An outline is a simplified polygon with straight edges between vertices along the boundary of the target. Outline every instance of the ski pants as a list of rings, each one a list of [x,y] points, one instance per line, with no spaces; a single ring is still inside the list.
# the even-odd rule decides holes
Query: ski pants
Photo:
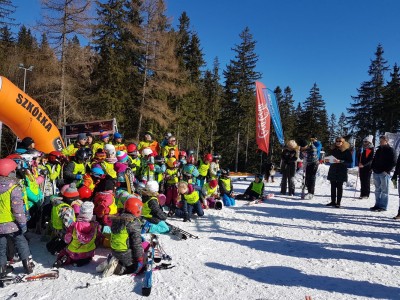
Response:
[[[181,209],[176,209],[175,214],[178,217],[183,217],[187,216],[189,219],[195,212],[200,217],[204,215],[204,211],[203,210],[201,201],[200,200],[193,204],[189,204],[185,201],[183,201],[183,205]]]
[[[150,226],[149,233],[160,234],[166,233],[170,231],[170,229],[168,225],[167,225],[165,221],[160,221],[158,224],[150,223]],[[147,220],[146,222],[148,222]]]
[[[339,181],[332,181],[331,179],[331,202],[340,205],[343,193],[343,183],[345,182]]]
[[[364,167],[359,169],[359,173],[360,181],[361,188],[360,197],[369,197],[370,193],[371,172],[371,169],[367,167]]]
[[[20,231],[8,234],[1,234],[0,237],[0,265],[2,266],[6,265],[7,261],[7,254],[6,256],[7,248],[7,238],[11,238],[15,244],[16,247],[20,258],[23,260],[28,259],[30,254],[30,251],[28,243],[24,235],[21,231]]]
[[[223,202],[224,206],[230,207],[228,206],[234,206],[235,204],[235,199],[226,194],[225,193],[222,197]]]
[[[307,163],[306,169],[305,182],[307,189],[308,193],[314,195],[315,191],[316,175],[319,166],[319,162],[314,162],[316,163]]]

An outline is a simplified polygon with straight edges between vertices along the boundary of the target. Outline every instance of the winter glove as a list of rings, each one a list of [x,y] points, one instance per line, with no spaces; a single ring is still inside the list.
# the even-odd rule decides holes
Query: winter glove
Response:
[[[105,234],[103,233],[110,234],[111,234],[111,230],[110,226],[104,226],[103,229],[102,233]]]
[[[20,229],[22,234],[26,233],[27,231],[27,226],[24,222],[24,224],[19,224],[19,229]]]
[[[75,179],[80,180],[84,177],[80,174],[77,174],[75,177]]]

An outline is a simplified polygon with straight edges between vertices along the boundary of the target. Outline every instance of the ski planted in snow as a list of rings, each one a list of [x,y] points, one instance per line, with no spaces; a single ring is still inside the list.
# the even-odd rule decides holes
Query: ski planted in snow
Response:
[[[12,284],[20,283],[24,282],[37,281],[48,280],[57,279],[59,276],[59,271],[57,270],[52,270],[52,271],[44,273],[40,273],[33,275],[21,274],[11,278],[9,277],[5,277],[7,278],[0,279],[0,287],[5,287]]]
[[[155,252],[155,247],[156,249],[158,243],[158,239],[156,235],[152,234],[151,237],[150,241],[151,249],[151,256],[148,260],[146,265],[145,276],[142,288],[142,296],[146,296],[146,297],[150,295],[152,287],[153,267]]]

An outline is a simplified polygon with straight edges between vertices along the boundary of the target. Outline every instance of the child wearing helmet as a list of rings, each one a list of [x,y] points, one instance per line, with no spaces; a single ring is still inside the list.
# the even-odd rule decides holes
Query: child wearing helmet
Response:
[[[17,165],[12,159],[6,158],[4,159],[0,159],[0,202],[2,209],[0,216],[0,243],[2,251],[0,253],[0,279],[6,277],[8,273],[12,272],[13,268],[6,265],[7,263],[6,249],[7,245],[7,239],[11,239],[17,247],[19,256],[21,258],[25,272],[29,274],[33,272],[33,264],[29,261],[30,251],[29,246],[24,234],[27,230],[27,220],[25,212],[26,207],[22,196],[23,194],[21,187],[14,173],[17,167]]]
[[[188,160],[186,164],[182,167],[182,179],[190,184],[195,184],[199,175],[199,172],[196,166],[193,164],[192,160]]]
[[[218,182],[216,179],[212,179],[212,180],[204,184],[201,193],[203,205],[205,209],[212,208],[214,208],[216,200],[219,199]]]
[[[188,184],[182,181],[178,185],[178,192],[180,196],[181,208],[174,209],[169,215],[171,216],[174,212],[177,217],[182,217],[184,222],[191,221],[191,216],[196,213],[200,217],[204,215],[204,212],[201,204],[199,192],[195,190],[192,184]]]
[[[154,154],[151,148],[144,148],[142,152],[141,166],[140,173],[140,178],[145,184],[147,181],[151,181],[155,179],[154,176]]]
[[[201,189],[207,177],[211,162],[212,162],[213,158],[211,154],[209,153],[202,156],[204,157],[199,159],[197,167],[199,172],[199,176],[197,178],[197,184]]]
[[[141,191],[142,195],[143,208],[142,211],[142,216],[145,221],[142,232],[157,233],[164,233],[169,232],[169,228],[165,221],[167,218],[167,216],[162,209],[159,202],[158,197],[159,184],[155,181],[150,181],[146,183],[145,188]]]
[[[142,243],[141,226],[140,216],[141,218],[143,203],[137,198],[129,198],[124,205],[124,210],[121,215],[116,216],[112,218],[111,233],[111,242],[112,256],[108,258],[108,263],[103,271],[103,278],[113,274],[120,275],[132,273],[137,273],[141,271],[146,262],[147,254],[144,250],[145,244]]]
[[[160,155],[157,155],[154,159],[155,164],[154,167],[155,179],[159,185],[159,191],[160,193],[164,193],[165,189],[165,173],[166,169],[165,158]]]
[[[75,142],[68,145],[66,148],[62,149],[62,154],[67,157],[73,157],[79,149],[84,148],[86,147],[87,141],[87,134],[85,133],[79,133]]]
[[[104,149],[106,144],[109,144],[110,142],[110,137],[107,131],[101,130],[100,129],[99,137],[100,141],[95,142],[92,147],[93,154],[94,153],[96,153],[98,149]]]
[[[175,157],[174,157],[167,159],[167,168],[165,172],[165,177],[166,183],[165,181],[166,200],[165,205],[169,207],[175,207],[176,205],[178,194],[177,188],[177,184],[179,181],[180,173],[179,175],[178,163]]]
[[[218,181],[220,193],[224,204],[224,206],[230,207],[228,206],[234,206],[235,202],[233,190],[233,185],[230,177],[229,176],[230,173],[228,169],[221,169],[221,175]]]
[[[72,264],[79,267],[88,264],[92,259],[95,253],[96,246],[101,240],[100,226],[97,222],[93,220],[93,210],[94,206],[92,202],[86,201],[80,207],[79,215],[76,220],[68,229],[64,237],[64,240],[67,245],[58,255],[56,261],[54,262],[53,267],[58,268],[65,265]]]
[[[247,200],[252,201],[258,199],[262,199],[264,192],[263,174],[256,174],[255,176],[255,180],[252,182],[250,184],[247,188],[244,194],[240,194],[235,197],[235,199],[242,200]]]
[[[80,148],[76,153],[74,157],[74,160],[70,161],[64,168],[63,172],[64,178],[64,182],[65,184],[69,184],[73,182],[77,183],[77,185],[80,185],[82,181],[83,177],[86,172],[86,165],[89,158],[90,158],[87,151],[83,148]]]
[[[106,154],[106,156],[105,160],[100,163],[101,168],[103,169],[106,174],[107,175],[111,178],[116,179],[117,177],[117,173],[114,169],[114,164],[118,161],[116,157],[116,151],[114,145],[108,144],[106,144],[104,150]]]
[[[121,133],[117,132],[115,133],[114,134],[114,138],[112,143],[114,146],[116,151],[122,151],[127,152],[127,148],[125,144],[122,142],[123,138],[123,135]]]
[[[58,185],[60,185],[61,177],[61,165],[63,162],[64,158],[61,152],[57,151],[53,151],[48,154],[47,164],[46,162],[45,167],[46,168],[48,172],[47,173],[48,182],[50,185],[50,187],[48,191],[46,187],[45,189],[45,196],[50,196],[58,193],[59,192]]]
[[[129,166],[135,175],[138,176],[140,172],[141,163],[141,159],[140,159],[136,144],[132,143],[127,146],[127,151],[129,159]]]

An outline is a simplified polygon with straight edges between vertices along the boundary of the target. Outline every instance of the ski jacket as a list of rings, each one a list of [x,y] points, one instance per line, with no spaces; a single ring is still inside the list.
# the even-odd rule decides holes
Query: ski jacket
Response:
[[[51,217],[51,224],[54,230],[63,231],[65,230],[72,225],[75,220],[76,220],[74,211],[72,207],[66,203],[65,203],[60,200],[56,200],[52,202],[53,208],[52,206]]]
[[[198,167],[198,171],[200,176],[205,177],[207,176],[210,165],[211,164],[208,164],[204,163],[202,159],[199,159]]]
[[[175,151],[175,156],[174,156],[178,161],[179,157],[179,149],[177,145],[167,145],[169,144],[165,145],[162,149],[162,156],[166,158],[169,154],[170,149],[174,149]]]
[[[214,189],[209,186],[209,183],[205,183],[202,188],[202,194],[204,198],[212,197],[213,196],[217,194],[218,194],[218,187],[217,185]]]
[[[76,179],[76,175],[80,174],[83,176],[85,173],[85,165],[82,163],[78,163],[74,161],[70,161],[64,168],[63,177],[66,184],[69,184],[73,182],[73,181],[77,181]]]
[[[217,174],[220,169],[219,163],[213,161],[210,165],[209,172],[211,179],[216,179],[218,178]]]
[[[282,174],[285,174],[290,177],[294,176],[296,169],[296,162],[298,158],[297,155],[297,151],[293,149],[289,149],[288,147],[284,148],[281,154],[281,168]]]
[[[183,197],[187,204],[192,205],[193,205],[199,201],[200,197],[199,198],[199,193],[198,191],[193,189],[193,191],[189,194],[184,194]]]
[[[142,199],[143,202],[142,215],[143,218],[151,223],[156,224],[160,223],[159,222],[167,219],[167,215],[165,214],[161,208],[157,197],[153,196],[143,196]]]
[[[225,195],[225,194],[229,196],[232,193],[233,189],[233,185],[231,179],[232,178],[227,177],[227,178],[220,177],[218,183],[221,196]]]
[[[141,256],[142,258],[144,253],[142,245],[141,228],[142,224],[140,220],[129,213],[126,212],[117,217],[112,218],[111,233],[111,247],[113,252],[118,252],[119,256],[124,252],[131,257],[129,258],[137,261]]]
[[[335,147],[330,154],[340,161],[339,163],[335,163],[331,164],[328,173],[327,179],[331,181],[342,182],[346,182],[348,179],[348,174],[347,169],[351,164],[353,160],[352,155],[349,149],[350,145],[346,142],[344,142],[342,147],[341,148]]]
[[[149,148],[153,151],[153,155],[157,155],[154,153],[160,153],[160,147],[158,142],[153,140],[151,141],[143,141],[139,142],[138,147],[137,145],[137,150],[141,153],[144,148]]]
[[[18,180],[14,178],[0,176],[0,234],[7,234],[11,233],[16,232],[20,229],[20,226],[25,226],[27,221],[24,205],[23,194],[22,189]]]
[[[118,143],[114,141],[113,144],[115,148],[116,153],[118,151],[122,151],[127,152],[127,148],[125,144],[123,143]]]
[[[68,244],[67,249],[67,253],[78,254],[80,259],[94,256],[94,251],[96,248],[96,240],[99,233],[100,235],[99,229],[100,227],[98,223],[94,221],[89,222],[78,218],[77,222],[73,223],[68,229],[66,234],[63,240]],[[76,257],[73,259],[77,259]]]
[[[111,220],[109,219],[109,215],[113,215],[117,213],[117,206],[115,203],[115,199],[112,191],[105,191],[103,192],[98,192],[96,193],[93,201],[94,205],[94,214],[96,215],[97,219],[100,223],[104,225],[109,226],[111,225]]]
[[[363,169],[366,170],[370,170],[371,168],[372,162],[374,155],[374,148],[373,146],[369,146],[371,147],[363,148],[361,153],[360,154],[359,164],[360,162],[363,166]]]
[[[384,172],[388,174],[390,173],[395,166],[396,165],[396,161],[394,149],[388,145],[384,145],[386,146],[379,146],[372,161],[372,163],[371,167],[374,173],[380,174]]]
[[[245,193],[246,194],[250,194],[250,190],[251,191],[255,192],[258,196],[259,197],[261,197],[264,193],[264,183],[261,181],[257,183],[254,181],[253,181],[246,190]]]

